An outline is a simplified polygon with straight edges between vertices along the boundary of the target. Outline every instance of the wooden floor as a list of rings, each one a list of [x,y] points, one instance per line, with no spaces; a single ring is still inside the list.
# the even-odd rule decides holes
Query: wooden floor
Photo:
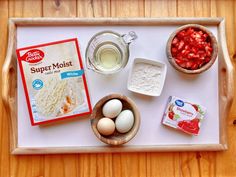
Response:
[[[227,120],[229,149],[224,152],[194,152],[190,153],[184,152],[178,153],[135,153],[113,154],[88,154],[56,155],[28,156],[11,156],[9,150],[9,136],[8,132],[9,126],[9,118],[1,102],[0,109],[1,114],[0,121],[0,177],[69,177],[80,176],[84,177],[91,176],[98,177],[102,176],[111,177],[136,177],[140,176],[145,177],[154,176],[169,177],[193,177],[197,176],[202,177],[208,176],[215,177],[223,177],[236,176],[236,122],[236,105],[236,101],[234,101],[230,114]],[[3,64],[5,58],[7,47],[7,22],[9,17],[169,17],[188,17],[192,16],[199,17],[225,17],[226,21],[227,41],[229,53],[232,60],[235,64],[236,54],[236,1],[232,0],[163,0],[115,0],[82,0],[78,1],[74,0],[42,0],[38,1],[30,0],[0,0],[0,64]]]

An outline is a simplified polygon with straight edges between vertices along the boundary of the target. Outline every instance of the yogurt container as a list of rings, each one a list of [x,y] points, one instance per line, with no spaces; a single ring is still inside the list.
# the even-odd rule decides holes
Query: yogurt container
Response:
[[[189,101],[173,96],[170,96],[163,116],[162,123],[163,124],[170,127],[174,128],[191,135],[198,135],[200,130],[201,124],[205,116],[206,112],[206,108],[203,106],[199,104],[193,103]]]

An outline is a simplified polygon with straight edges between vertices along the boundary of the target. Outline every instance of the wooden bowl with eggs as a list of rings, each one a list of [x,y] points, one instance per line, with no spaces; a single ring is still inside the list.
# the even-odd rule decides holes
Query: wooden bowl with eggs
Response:
[[[99,100],[94,107],[91,116],[91,126],[94,133],[98,139],[107,144],[112,145],[121,145],[126,143],[132,139],[136,134],[139,128],[140,124],[140,114],[138,109],[135,103],[129,98],[123,95],[119,94],[113,94],[106,96]],[[132,123],[132,126],[127,124]]]

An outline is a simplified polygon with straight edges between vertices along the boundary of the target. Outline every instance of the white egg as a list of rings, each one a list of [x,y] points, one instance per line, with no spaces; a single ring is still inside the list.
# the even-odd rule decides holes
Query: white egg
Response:
[[[120,100],[116,99],[113,99],[109,101],[105,103],[105,104],[102,109],[103,114],[105,117],[114,118],[118,116],[122,109],[122,104]]]
[[[113,134],[115,130],[115,125],[114,121],[109,118],[103,117],[105,118],[101,118],[98,122],[97,124],[97,128],[100,134],[101,133],[103,135],[107,135],[105,136]]]
[[[134,116],[132,112],[133,111],[127,110],[125,110],[121,112],[116,119],[115,124],[117,131],[121,133],[125,133],[129,131],[133,126],[134,122]]]

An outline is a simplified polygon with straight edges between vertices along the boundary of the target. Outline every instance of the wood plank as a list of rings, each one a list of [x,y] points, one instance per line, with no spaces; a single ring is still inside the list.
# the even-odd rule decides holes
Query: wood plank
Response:
[[[179,153],[147,153],[147,176],[153,176],[151,177],[160,176],[166,176],[179,177],[180,175]]]
[[[78,155],[79,161],[79,167],[78,169],[79,173],[78,173],[80,177],[85,177],[89,176],[92,177],[96,177],[97,175],[97,155],[95,154],[80,154],[82,155]],[[110,168],[110,166],[107,166],[107,168]]]
[[[20,0],[22,1],[16,0],[10,0],[9,3],[9,13],[10,17],[41,17],[42,15],[42,5],[41,1],[29,0]]]
[[[228,132],[228,141],[229,147],[228,151],[226,151],[222,153],[217,153],[216,156],[216,172],[217,176],[221,177],[228,176],[235,176],[236,174],[236,164],[232,162],[236,161],[235,160],[234,157],[236,153],[235,148],[236,150],[236,139],[235,134],[236,128],[236,124],[234,123],[236,119],[236,100],[235,98],[230,112],[227,120]],[[211,4],[212,9],[211,10],[211,15],[214,16],[221,16],[225,18],[226,20],[226,32],[227,44],[230,57],[233,61],[234,65],[235,64],[236,54],[236,35],[234,31],[236,31],[236,1],[232,0],[226,0],[228,1],[220,0],[218,1],[212,1]],[[236,79],[234,82],[234,86],[236,86]],[[236,89],[234,94],[235,95],[236,93]]]
[[[77,176],[78,176],[77,172],[78,172],[77,168],[78,168],[77,164],[77,160],[76,155],[46,155],[45,158],[44,165],[45,163],[44,173],[43,177],[54,177],[52,176],[58,177]]]
[[[61,177],[73,176],[77,176],[78,171],[77,166],[78,161],[77,160],[77,155],[46,155],[45,158],[45,166],[44,173],[45,177],[50,177],[54,176]],[[57,0],[53,1],[43,0],[42,10],[44,18],[45,17],[76,17],[77,13],[76,0]]]
[[[201,154],[199,152],[193,153],[195,152],[189,153],[185,152],[187,153],[180,153],[180,164],[181,174],[183,177],[192,176],[210,176],[208,175],[214,176],[216,171],[216,161],[211,161],[208,156],[213,156],[213,157],[217,154],[214,152],[210,152],[199,155]],[[205,17],[209,17],[211,14],[211,5],[209,0],[205,1],[203,0],[199,1],[189,0],[191,1],[179,0],[177,4],[177,16],[182,17],[192,16],[196,17],[200,17],[204,16]]]
[[[146,153],[135,153],[130,154],[124,153],[126,154],[114,154],[113,157],[113,169],[114,173],[118,176],[126,177],[133,176],[139,176],[144,173],[146,177]],[[131,1],[133,0],[122,0],[118,1],[111,1],[111,16],[114,17],[142,17],[146,14],[144,12],[145,8],[145,5],[143,0]]]
[[[112,154],[108,153],[109,154],[97,154],[96,160],[97,162],[97,174],[95,175],[99,176],[103,176],[110,177],[114,176],[113,172],[113,168],[111,167],[113,167]]]
[[[76,17],[77,12],[76,11],[76,0],[43,0],[43,16],[46,17]]]
[[[90,176],[106,176],[108,177],[112,176],[112,155],[110,154],[96,154],[98,155],[90,154],[81,154],[83,155],[78,155],[79,161],[79,176],[83,177]],[[83,1],[78,1],[77,4],[77,16],[80,17],[109,17],[110,15],[110,1],[106,0],[93,1],[85,0]]]
[[[9,148],[10,144],[9,139],[10,139],[8,129],[9,131],[9,125],[10,121],[5,109],[4,110],[2,99],[0,101],[0,114],[1,112],[0,121],[0,175],[1,177],[6,176],[10,176],[10,165]],[[8,2],[7,0],[4,0],[0,1],[0,30],[1,28],[0,37],[0,65],[2,66],[4,62],[7,48],[8,32],[7,33],[8,29],[7,22],[8,24]],[[2,67],[0,67],[0,76],[2,76]],[[2,98],[1,94],[0,98]]]
[[[202,153],[200,152],[195,153],[194,152],[190,153],[181,153],[180,158],[181,163],[180,167],[181,171],[181,175],[184,177],[192,176],[194,177],[201,176],[214,177],[216,176],[216,172],[215,163],[216,165],[215,153],[209,152]]]
[[[234,160],[235,152],[235,127],[232,123],[236,116],[235,110],[232,109],[228,123],[229,128],[228,132],[229,136],[229,150],[225,152],[216,153],[201,153],[196,156],[196,153],[187,153],[181,156],[181,174],[175,176],[201,176],[236,176]],[[32,160],[27,161],[27,158],[17,159],[19,158],[12,158],[11,163],[17,163],[15,164],[23,163],[19,169],[16,167],[10,169],[9,164],[9,139],[7,131],[8,129],[8,116],[3,112],[0,119],[0,138],[1,136],[0,146],[1,150],[0,155],[0,177],[16,176],[20,176],[20,170],[23,169],[22,176],[39,176],[37,177],[46,176],[42,173],[40,173],[44,167],[41,157],[44,156],[32,156]],[[186,13],[181,12],[179,16],[192,16],[190,12],[195,10],[194,15],[202,16],[201,13],[205,16],[211,15],[212,16],[226,16],[227,32],[227,40],[231,58],[235,58],[236,54],[236,45],[235,34],[231,31],[236,31],[235,14],[236,6],[234,0],[229,0],[225,1],[221,0],[211,0],[211,10],[206,8],[209,1],[203,4],[202,1],[192,1],[185,6]],[[6,28],[8,12],[8,8],[7,1],[1,0],[0,3],[0,18],[1,22],[0,27],[1,27],[0,40],[2,45],[0,45],[0,62],[3,62],[5,56],[6,42]],[[94,155],[85,155],[81,158],[79,154],[78,160],[78,164],[84,163],[84,168],[80,168],[81,164],[77,169],[79,176],[98,176],[96,171],[97,155],[93,154]],[[153,161],[148,161],[148,165],[146,176],[166,176],[157,165],[162,162],[157,159],[161,158],[163,162],[171,160],[173,157],[167,153],[149,153],[157,155],[153,157]],[[165,16],[166,11],[171,11],[168,8],[173,8],[172,5],[168,6],[161,0],[151,2],[152,12],[153,16]],[[114,176],[121,176],[125,175],[120,169],[121,164],[116,166],[116,163],[119,162],[120,154],[116,154],[112,156],[113,162],[112,164]],[[163,3],[168,9],[164,8],[162,12],[156,12],[155,9],[160,9],[159,7],[155,7],[155,3],[159,4]],[[14,13],[14,16],[21,16],[22,13],[26,16],[32,16],[29,12],[21,12],[17,9]],[[85,17],[91,15],[90,12],[86,13],[86,11],[82,13],[80,11],[77,15]],[[131,176],[142,176],[132,170]],[[135,163],[132,168],[135,170],[138,162],[131,160],[131,162]],[[177,161],[177,165],[171,165],[174,170],[179,169]],[[60,169],[57,173],[55,169],[54,172],[49,174],[54,175],[54,176],[61,172]],[[74,169],[77,162],[72,160],[72,168]],[[129,15],[134,12],[126,12],[125,15],[136,16],[136,14]],[[26,165],[24,164],[30,165],[30,163],[35,164],[26,169]],[[119,11],[121,10],[116,10],[119,16],[123,16]],[[35,173],[30,174],[31,169],[35,169]],[[4,111],[1,103],[0,112]],[[59,166],[51,166],[49,167],[53,169]],[[200,9],[202,5],[205,10],[204,11]],[[145,9],[145,16],[149,15]],[[49,16],[53,16],[54,14],[47,13]],[[104,161],[102,156],[99,162]],[[139,160],[144,160],[144,157],[140,157]],[[178,12],[182,11],[180,6]],[[67,159],[62,163],[67,163]],[[77,173],[73,169],[73,174]],[[114,172],[114,170],[115,168],[119,168]],[[133,2],[131,3],[135,4],[138,2]],[[103,12],[99,12],[98,16]],[[50,164],[54,164],[51,160]],[[163,167],[161,163],[159,167]],[[26,6],[29,3],[25,2]],[[195,2],[198,3],[195,7]],[[132,10],[132,7],[127,8]],[[133,159],[137,158],[134,155]],[[150,3],[146,1],[145,4]],[[179,2],[183,4],[183,1]],[[67,158],[71,160],[71,157]],[[108,163],[111,160],[107,160]],[[198,165],[199,161],[201,165]],[[41,167],[38,167],[39,163]],[[80,3],[84,0],[78,2]],[[234,107],[236,103],[234,102]]]
[[[147,158],[146,156],[147,162],[147,176],[171,176],[176,177],[180,175],[179,153],[170,153],[166,154],[158,153],[147,153]],[[177,16],[177,2],[172,0],[167,0],[169,1],[145,1],[145,16],[148,17],[173,17]]]
[[[177,16],[180,17],[192,17],[190,16],[197,17],[209,17],[211,14],[211,5],[210,0],[196,0],[198,1],[192,0],[187,0],[189,1],[183,0],[178,0],[177,3]]]
[[[219,1],[213,1],[211,4],[212,8],[211,12],[213,17],[214,16],[221,16],[225,18],[226,20],[226,35],[228,47],[228,49],[230,57],[236,59],[236,38],[236,34],[232,31],[235,31],[236,25],[236,8],[235,10],[236,2],[233,0],[228,0],[226,1],[223,0]],[[233,111],[234,118],[236,115],[236,111],[234,113]],[[226,8],[223,8],[224,7]]]
[[[11,167],[9,171],[10,173],[9,177],[11,176],[14,177],[30,177],[35,176],[40,177],[44,175],[44,160],[43,162],[44,156],[37,156],[33,155],[35,156],[11,156]],[[7,177],[9,176],[7,175],[3,175]],[[9,153],[8,155],[10,155]]]
[[[147,172],[146,153],[124,153],[120,154],[116,153],[118,154],[113,154],[113,175],[114,173],[116,177],[125,177],[136,176],[140,176],[144,177],[147,176],[146,172]]]
[[[31,156],[31,176],[35,176],[36,177],[36,176],[41,177],[44,175],[44,156],[42,155],[38,156],[40,155],[33,155],[35,156]]]
[[[90,177],[102,176],[111,177],[115,175],[113,175],[112,162],[112,154],[81,154],[79,155],[78,156],[78,172],[79,176],[83,177],[92,176]]]
[[[112,157],[113,161],[112,159],[113,163],[113,167],[112,165],[113,172],[116,176],[117,177],[123,177],[122,169],[121,158],[121,154],[119,153],[115,153],[117,154],[113,154]]]
[[[174,0],[163,0],[155,1],[150,0],[146,1],[145,2],[145,17],[176,17],[177,11],[176,5],[176,1]]]
[[[40,176],[44,173],[43,170],[44,166],[43,161],[44,156],[38,157],[40,156],[10,156],[11,158],[11,173],[10,175],[15,177],[30,176]],[[14,0],[13,1],[9,1],[9,17],[40,17],[42,14],[42,5],[41,1],[27,0],[22,1]],[[31,8],[33,7],[38,7],[36,8]]]
[[[81,1],[77,1],[77,17],[107,17],[111,16],[110,1],[108,0],[99,0],[95,1],[87,0],[83,0]]]
[[[135,0],[137,1],[129,0],[121,0],[117,1],[111,1],[111,17],[144,17],[144,9],[145,9],[144,5],[144,1],[142,0]]]

